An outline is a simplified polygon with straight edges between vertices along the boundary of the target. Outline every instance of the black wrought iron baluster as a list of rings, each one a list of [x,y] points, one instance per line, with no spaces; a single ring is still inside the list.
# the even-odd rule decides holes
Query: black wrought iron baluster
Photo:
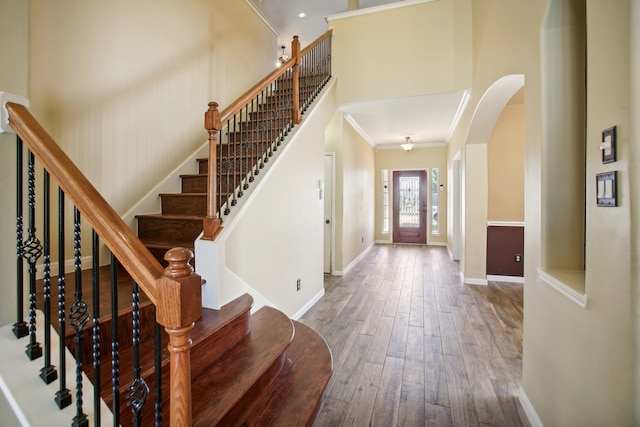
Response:
[[[249,182],[250,170],[251,166],[249,154],[249,147],[248,142],[246,136],[246,130],[250,127],[249,118],[245,114],[243,118],[243,111],[242,107],[239,111],[240,134],[242,135],[241,156],[240,162],[241,174],[241,178],[242,190],[247,190],[249,187]]]
[[[44,250],[43,266],[44,302],[43,306],[45,323],[44,328],[44,365],[40,372],[41,378],[47,385],[57,379],[57,372],[55,368],[51,363],[51,270],[50,247],[50,174],[45,169],[43,179],[43,228]]]
[[[29,329],[24,319],[24,274],[22,249],[23,233],[23,143],[18,135],[16,138],[16,171],[16,247],[16,273],[17,279],[16,294],[17,304],[16,308],[17,316],[16,322],[13,326],[13,333],[18,338],[26,337],[29,333]]]
[[[225,126],[223,127],[227,129],[226,136],[226,155],[219,166],[224,177],[224,182],[223,186],[226,194],[227,195],[224,214],[227,215],[230,213],[230,206],[235,205],[235,191],[233,191],[231,184],[231,172],[233,168],[233,163],[231,157],[231,145],[235,143],[235,136],[232,136],[229,122],[228,120]]]
[[[233,176],[233,186],[234,192],[237,192],[237,198],[241,198],[243,195],[243,190],[241,185],[242,179],[242,148],[243,142],[242,133],[236,115],[234,115],[233,119],[233,123],[234,135],[236,135],[237,140],[234,144],[234,154],[233,161],[234,165]]]
[[[248,124],[245,128],[245,138],[246,144],[247,156],[249,160],[249,176],[248,180],[251,184],[255,179],[254,176],[254,160],[255,158],[253,150],[253,145],[249,138],[249,134],[250,130],[254,129],[255,125],[255,121],[258,119],[253,116],[259,114],[253,110],[250,114],[249,109],[249,104],[245,104],[245,118]]]
[[[70,390],[66,388],[66,342],[65,338],[66,334],[66,306],[65,295],[66,293],[65,272],[65,201],[64,192],[59,187],[58,192],[58,294],[58,313],[59,335],[59,365],[61,374],[59,384],[59,389],[56,393],[55,400],[60,410],[70,405],[72,401]]]
[[[100,358],[101,353],[100,342],[101,333],[100,322],[100,286],[99,271],[100,267],[99,258],[99,238],[95,230],[92,230],[92,278],[93,310],[92,346],[94,397],[94,421],[95,425],[100,426],[101,381],[100,368],[101,363]],[[113,318],[114,323],[117,317]]]
[[[273,108],[270,104],[265,89],[261,90],[261,99],[263,104],[265,105],[266,111],[265,117],[261,123],[261,131],[259,136],[260,144],[260,148],[263,158],[263,163],[267,163],[269,161],[268,134],[268,130],[269,122]]]
[[[288,76],[287,80],[291,82],[291,88],[287,96],[283,101],[283,107],[282,105],[283,110],[286,114],[287,118],[287,129],[285,135],[289,133],[293,127],[293,99],[294,85],[293,87],[294,71],[292,66],[288,71]]]
[[[260,169],[264,167],[261,156],[259,144],[257,137],[259,131],[258,130],[262,121],[267,114],[264,105],[260,106],[259,98],[257,95],[256,98],[252,100],[252,111],[256,111],[256,122],[253,127],[250,135],[250,141],[252,142],[255,161],[255,175],[259,175]]]
[[[221,166],[223,157],[222,150],[223,144],[222,144],[224,132],[224,127],[221,127],[220,131],[219,131],[216,154],[217,160],[216,170],[217,178],[216,176],[217,188],[218,192],[217,193],[218,202],[217,205],[218,217],[222,224],[222,220],[223,216],[222,214],[223,198],[223,192],[222,171]],[[226,211],[225,214],[229,214]]]
[[[275,142],[279,140],[277,136],[277,113],[279,109],[277,98],[278,94],[276,90],[276,82],[274,81],[271,85],[271,92],[269,97],[269,101],[272,106],[272,112],[271,116],[269,120],[269,140],[270,156],[272,156],[277,149]]]
[[[70,312],[70,322],[75,332],[75,339],[74,343],[75,347],[76,371],[76,414],[73,419],[73,427],[81,427],[88,426],[88,420],[87,415],[83,413],[83,330],[88,321],[90,316],[89,310],[83,299],[81,257],[81,216],[77,207],[74,207],[74,269],[75,281],[74,302],[71,307]]]
[[[279,121],[278,125],[280,138],[279,137],[278,145],[280,145],[282,141],[284,141],[285,134],[285,130],[286,126],[285,127],[284,110],[282,104],[283,99],[286,95],[287,91],[285,88],[285,80],[286,72],[280,76],[279,81],[280,87],[281,87],[277,101],[279,109]]]
[[[43,353],[39,342],[37,342],[36,331],[36,261],[42,254],[42,246],[36,235],[35,216],[35,157],[32,152],[28,150],[28,206],[29,224],[27,232],[27,238],[22,245],[22,254],[29,265],[29,333],[30,341],[26,348],[25,352],[31,361],[40,357]]]
[[[306,56],[300,57],[299,74],[299,98],[301,114],[304,110],[304,103],[305,101],[303,96],[304,90],[306,86],[307,81],[306,74],[307,72],[306,67]]]
[[[113,415],[113,426],[118,427],[120,424],[120,393],[119,338],[119,330],[117,321],[111,321],[112,329],[111,354],[112,391],[113,399],[112,405]],[[118,261],[115,256],[111,253],[111,267],[110,271],[111,279],[111,315],[112,319],[118,319]]]
[[[162,427],[162,352],[163,347],[162,342],[162,326],[156,321],[154,324],[154,365],[155,370],[154,374],[155,380],[155,427]]]
[[[314,48],[315,54],[315,66],[316,74],[315,79],[315,83],[314,100],[320,90],[321,86],[322,73],[321,65],[321,55],[322,51],[321,46],[323,45],[319,45],[315,50]]]
[[[133,422],[136,427],[141,425],[142,417],[142,408],[149,394],[149,389],[144,379],[140,377],[141,372],[140,357],[140,319],[139,296],[139,288],[137,283],[133,280],[132,285],[133,290],[132,294],[133,298],[132,305],[132,332],[133,354],[133,379],[132,384],[128,387],[129,392],[127,396],[127,406],[131,407],[133,412]]]
[[[270,155],[272,156],[277,149],[274,143],[277,139],[276,137],[277,125],[277,112],[279,108],[277,101],[276,83],[275,81],[271,83],[271,92],[269,97],[271,106],[273,110],[270,118],[269,125],[269,147],[271,148]]]

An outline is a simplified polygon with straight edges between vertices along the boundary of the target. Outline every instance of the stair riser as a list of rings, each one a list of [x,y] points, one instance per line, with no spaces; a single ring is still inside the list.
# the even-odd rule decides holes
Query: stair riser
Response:
[[[218,424],[223,426],[238,425],[236,426],[249,425],[256,425],[251,422],[251,415],[259,414],[263,408],[258,407],[259,398],[264,390],[266,390],[272,384],[282,371],[286,361],[286,352],[283,353],[254,384],[250,388],[227,414],[222,418]]]
[[[155,320],[155,307],[149,302],[141,305],[139,312],[140,320],[140,335],[141,339],[152,339]],[[118,324],[119,350],[132,346],[132,311],[118,315]],[[112,348],[112,322],[110,317],[100,321],[100,335],[99,344],[102,353],[110,353]],[[82,343],[84,363],[92,363],[93,339],[93,322],[91,321],[84,327]],[[75,355],[75,331],[68,325],[65,337],[66,344],[70,351]]]
[[[280,130],[284,128],[289,125],[291,119],[280,113],[272,115],[272,116],[259,121],[254,120],[250,121],[244,123],[241,129],[236,129],[232,132],[238,132],[244,134],[248,132],[253,132],[268,129],[276,129]]]
[[[182,188],[183,192],[188,193],[207,193],[207,176],[202,176],[202,177],[183,179]],[[229,185],[222,188],[222,192],[226,193],[233,191],[233,182],[237,183],[236,186],[240,184],[246,176],[237,174],[235,177],[235,181],[233,175],[228,176],[224,174],[219,182],[231,181]],[[250,163],[243,164],[243,170],[249,170],[253,163],[249,164]]]
[[[242,315],[237,317],[216,334],[215,338],[204,340],[195,345],[191,352],[199,351],[198,356],[192,358],[192,376],[196,377],[206,372],[206,368],[210,365],[211,361],[216,360],[222,356],[228,349],[232,347],[249,334],[250,330],[250,314],[248,311]],[[207,357],[199,357],[205,355]]]
[[[186,219],[182,220],[174,219],[167,219],[155,217],[151,218],[138,218],[138,235],[143,238],[146,237],[152,237],[169,240],[190,241],[194,241],[202,230],[203,224],[202,219]]]
[[[269,144],[279,139],[283,129],[267,129],[263,131],[253,131],[248,133],[244,132],[234,132],[229,134],[228,139],[228,143],[244,143],[255,144],[256,146],[245,149],[246,152],[251,153],[259,153],[262,148],[259,144]],[[224,155],[224,151],[220,154]]]
[[[161,199],[162,213],[170,215],[176,214],[183,215],[191,215],[204,216],[206,215],[207,201],[206,188],[203,193],[198,195],[166,194],[161,195]]]

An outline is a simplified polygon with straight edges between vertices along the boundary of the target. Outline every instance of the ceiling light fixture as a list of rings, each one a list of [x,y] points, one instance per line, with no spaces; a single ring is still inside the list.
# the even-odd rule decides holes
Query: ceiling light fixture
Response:
[[[409,151],[413,149],[414,148],[414,144],[411,140],[410,136],[405,136],[405,143],[401,144],[401,146],[405,151]]]
[[[302,12],[301,11],[298,15],[299,18],[303,18],[306,17],[306,13]]]
[[[276,67],[279,67],[287,61],[289,60],[289,58],[286,54],[285,56],[285,47],[283,44],[281,47],[282,51],[282,55],[280,56],[276,62]]]

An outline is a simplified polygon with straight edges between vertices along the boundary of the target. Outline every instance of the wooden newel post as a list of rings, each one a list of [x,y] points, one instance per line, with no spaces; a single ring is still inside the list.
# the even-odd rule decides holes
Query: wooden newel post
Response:
[[[195,274],[190,262],[193,257],[193,252],[185,248],[173,248],[166,253],[164,259],[170,263],[164,272],[164,276],[158,283],[157,307],[156,318],[159,324],[163,325],[169,336],[168,348],[170,356],[170,426],[175,427],[190,427],[192,423],[191,371],[190,360],[190,349],[192,344],[190,333],[195,321],[201,316],[202,307],[201,296],[201,288],[202,284],[200,276]]]
[[[220,114],[218,110],[218,104],[214,102],[209,102],[209,108],[204,117],[205,121],[205,128],[208,132],[209,136],[208,170],[207,191],[207,210],[206,217],[203,224],[203,238],[207,240],[214,240],[215,236],[221,230],[220,221],[217,215],[217,208],[216,204],[217,194],[217,137],[221,128],[221,121]]]
[[[298,125],[301,121],[300,98],[300,81],[299,83],[300,75],[300,44],[299,39],[297,35],[295,35],[292,42],[292,58],[294,59],[293,72],[293,123]]]

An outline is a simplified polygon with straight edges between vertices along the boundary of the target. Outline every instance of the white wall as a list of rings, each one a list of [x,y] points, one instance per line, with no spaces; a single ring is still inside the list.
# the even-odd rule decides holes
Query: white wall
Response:
[[[338,90],[338,104],[343,103],[435,93],[451,92],[466,89],[470,86],[471,59],[470,4],[469,0],[437,0],[375,13],[349,12],[328,17],[329,26],[333,28],[332,52],[333,58],[333,74],[340,82]]]
[[[224,229],[214,243],[218,245],[224,245],[226,264],[223,268],[227,268],[238,278],[267,299],[274,306],[289,316],[294,316],[311,300],[324,291],[323,269],[324,215],[324,201],[319,198],[318,181],[324,179],[324,140],[325,130],[336,108],[335,99],[335,85],[331,84],[305,115],[301,125],[296,126],[294,134],[285,148],[279,150],[275,162],[260,180],[257,188],[228,229]],[[228,302],[228,295],[233,295],[233,289],[226,289],[231,283],[220,283],[222,299],[221,304]],[[295,290],[298,278],[301,283],[300,291]]]
[[[274,68],[276,36],[245,2],[212,1],[158,2],[147,0],[132,2],[87,2],[76,0],[49,1],[35,0],[31,2],[30,25],[30,63],[29,73],[32,111],[49,132],[118,212],[124,213],[207,139],[202,117],[210,100],[218,101],[221,110]]]
[[[0,0],[0,53],[2,57],[2,65],[0,69],[0,91],[11,93],[23,96],[28,96],[28,83],[27,72],[29,64],[28,57],[28,19],[29,3],[22,0]],[[0,282],[0,294],[5,295],[14,295],[16,287],[16,245],[15,190],[15,159],[16,153],[15,146],[16,142],[15,135],[0,133],[0,199],[3,210],[0,216],[0,270],[3,278]],[[16,319],[16,306],[14,298],[0,298],[0,325],[4,325],[14,323]],[[0,393],[0,419],[3,426],[12,427],[20,425],[5,399],[4,394]]]
[[[633,320],[631,299],[633,287],[630,267],[632,258],[639,255],[630,253],[630,232],[631,218],[629,187],[638,170],[629,168],[632,120],[629,114],[630,66],[629,58],[630,40],[629,0],[618,0],[604,3],[597,0],[587,0],[587,113],[586,136],[587,159],[586,194],[586,262],[584,292],[588,302],[584,309],[538,278],[536,270],[541,264],[540,233],[541,174],[542,168],[540,135],[541,121],[537,113],[541,109],[539,66],[529,69],[526,76],[527,155],[526,160],[526,244],[524,320],[523,389],[542,423],[551,426],[571,426],[634,425],[634,359],[633,336],[639,325]],[[618,170],[619,207],[610,208],[597,207],[595,201],[595,174],[607,170]],[[614,125],[618,127],[618,162],[602,165],[599,147],[602,130]],[[616,67],[610,67],[604,63],[615,57]]]

